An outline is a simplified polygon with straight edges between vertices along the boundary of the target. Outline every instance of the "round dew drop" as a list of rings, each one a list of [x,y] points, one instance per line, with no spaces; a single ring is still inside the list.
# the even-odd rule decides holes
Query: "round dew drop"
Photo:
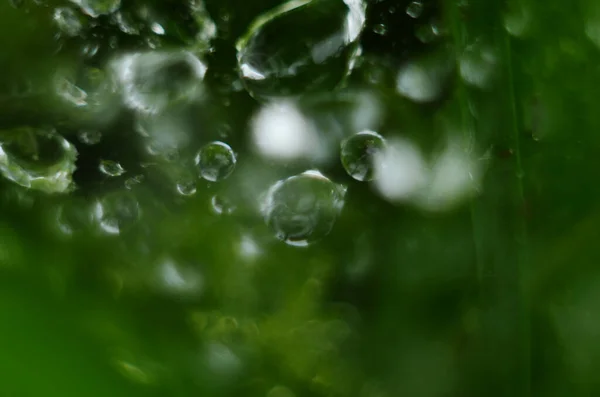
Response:
[[[266,194],[261,209],[266,223],[272,230],[277,238],[290,245],[297,246],[306,246],[326,236],[331,231],[339,213],[343,207],[346,190],[344,186],[334,183],[319,172],[311,170],[275,183]]]
[[[374,162],[374,158],[385,146],[385,139],[377,133],[372,131],[363,131],[353,135],[342,142],[341,147],[341,161],[344,168],[351,177],[359,181],[371,181],[374,177],[373,172]]]
[[[199,176],[208,181],[213,182],[221,181],[229,176],[235,168],[237,160],[235,154],[230,146],[223,142],[215,141],[203,146],[198,153],[195,159],[195,163],[199,172]]]

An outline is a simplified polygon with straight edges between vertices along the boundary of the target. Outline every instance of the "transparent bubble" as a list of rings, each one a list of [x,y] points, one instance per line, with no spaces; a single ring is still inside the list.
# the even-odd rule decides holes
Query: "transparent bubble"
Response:
[[[343,0],[321,1],[295,0],[286,3],[258,17],[247,32],[236,44],[239,70],[243,81],[249,92],[256,97],[267,97],[296,95],[311,91],[331,89],[340,83],[350,70],[353,60],[356,55],[357,40],[365,22],[365,4],[360,0]]]
[[[130,35],[139,35],[142,27],[141,24],[136,21],[135,20],[130,13],[124,11],[120,11],[115,13],[111,17],[111,22],[117,26],[121,32]]]
[[[195,180],[193,180],[185,178],[177,182],[176,186],[176,190],[180,195],[185,196],[191,196],[195,194],[197,190]]]
[[[87,93],[68,79],[64,77],[57,76],[55,83],[56,91],[57,95],[65,101],[72,105],[76,107],[84,107],[88,105],[87,99],[88,97]]]
[[[305,246],[324,237],[331,231],[339,213],[343,207],[346,190],[344,186],[334,183],[317,171],[307,171],[301,174],[279,181],[272,186],[268,191],[261,206],[261,211],[267,224],[273,231],[277,238],[292,246]]]
[[[220,181],[228,177],[233,171],[236,165],[236,156],[230,146],[222,142],[216,141],[208,144],[201,148],[195,159],[195,163],[198,169],[200,176],[206,180],[213,182]]]
[[[125,188],[129,190],[133,189],[136,185],[138,185],[142,183],[144,179],[144,175],[137,175],[135,176],[127,179],[124,184]]]
[[[97,144],[101,141],[102,137],[102,133],[96,130],[82,130],[77,133],[77,134],[79,141],[87,145],[93,145]]]
[[[92,214],[90,210],[90,207],[86,201],[78,199],[72,199],[58,206],[55,215],[56,227],[65,237],[70,237],[89,228],[92,222]]]
[[[372,131],[362,131],[350,137],[342,142],[341,149],[341,160],[345,170],[351,177],[359,181],[369,181],[373,179],[373,163],[375,155],[383,149],[385,145],[385,139],[377,133]]]
[[[465,83],[481,88],[487,87],[494,72],[496,67],[497,59],[495,54],[492,48],[481,43],[475,43],[475,44],[468,46],[459,58],[459,69],[460,75]]]
[[[413,18],[419,18],[422,14],[424,7],[422,1],[413,1],[407,6],[406,10],[406,14]]]
[[[0,173],[8,179],[22,186],[50,193],[68,192],[72,186],[72,175],[76,168],[75,163],[77,152],[74,146],[63,137],[51,129],[43,129],[26,127],[0,131]]]
[[[124,102],[129,108],[147,113],[155,113],[164,109],[168,106],[176,103],[189,102],[199,97],[202,92],[202,81],[206,72],[206,66],[192,53],[185,51],[149,51],[151,52],[137,53],[123,56],[112,62],[113,70],[121,86]]]
[[[83,12],[92,17],[95,18],[102,15],[107,15],[112,13],[118,10],[121,4],[121,0],[69,0],[73,3],[77,5],[81,8]]]
[[[59,7],[54,10],[53,19],[59,29],[66,35],[72,37],[78,36],[82,31],[84,27],[83,22],[83,18],[73,9],[69,7]]]
[[[121,165],[121,164],[115,161],[109,160],[101,160],[99,166],[99,170],[104,174],[111,177],[116,177],[121,175],[125,173],[125,169]]]
[[[234,211],[235,207],[228,199],[219,195],[214,195],[211,199],[211,208],[215,214],[221,215],[222,214],[230,214]]]
[[[129,228],[137,222],[141,214],[141,210],[138,202],[133,195],[123,192],[114,192],[108,194],[96,202],[94,210],[94,219],[101,231],[107,234],[116,235]]]
[[[382,36],[386,35],[388,30],[386,26],[385,25],[380,23],[373,26],[373,32],[377,34]]]

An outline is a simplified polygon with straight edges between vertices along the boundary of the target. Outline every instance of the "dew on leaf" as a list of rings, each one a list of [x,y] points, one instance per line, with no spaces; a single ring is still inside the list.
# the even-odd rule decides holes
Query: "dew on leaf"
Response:
[[[200,149],[194,160],[200,176],[206,180],[212,182],[220,181],[228,177],[233,171],[236,165],[236,156],[230,146],[222,142],[216,141],[207,144]]]
[[[54,130],[29,127],[22,127],[13,129],[0,131],[0,173],[6,178],[20,185],[25,187],[50,193],[68,192],[72,187],[72,175],[76,168],[75,163],[77,152],[74,146]]]
[[[261,205],[261,211],[267,224],[272,230],[277,238],[292,246],[306,246],[326,236],[331,230],[344,204],[346,187],[335,183],[317,171],[312,170],[277,182],[268,190]]]
[[[347,173],[353,178],[359,181],[369,181],[373,179],[373,162],[376,154],[384,148],[385,144],[385,139],[378,133],[371,131],[363,131],[353,135],[342,142],[340,155],[342,164]]]

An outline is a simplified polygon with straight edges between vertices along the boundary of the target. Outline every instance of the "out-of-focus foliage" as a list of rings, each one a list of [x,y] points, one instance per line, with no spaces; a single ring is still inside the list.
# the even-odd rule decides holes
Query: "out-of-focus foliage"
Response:
[[[294,0],[287,4],[280,0],[0,0],[0,396],[348,396],[587,396],[599,394],[600,348],[598,244],[600,190],[592,180],[600,164],[600,113],[596,109],[600,53],[600,9],[595,1],[475,0]]]

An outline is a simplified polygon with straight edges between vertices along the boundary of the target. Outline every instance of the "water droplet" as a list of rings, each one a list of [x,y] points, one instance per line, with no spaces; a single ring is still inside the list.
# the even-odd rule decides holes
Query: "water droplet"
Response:
[[[137,222],[141,214],[141,210],[137,201],[133,195],[123,192],[113,192],[105,196],[101,199],[97,201],[94,210],[94,218],[102,232],[113,235],[118,234],[130,227]]]
[[[437,37],[437,35],[435,31],[433,26],[430,24],[426,24],[418,27],[415,33],[415,35],[419,41],[420,41],[425,44],[433,42]]]
[[[124,11],[120,11],[113,14],[111,18],[112,22],[117,25],[120,31],[126,34],[131,35],[139,35],[141,28],[140,24],[135,21],[131,14]]]
[[[83,130],[78,132],[77,136],[78,136],[79,141],[87,145],[93,145],[98,144],[101,140],[102,136],[101,132],[100,132],[96,130]]]
[[[204,5],[204,0],[190,0],[190,9],[192,17],[196,23],[198,30],[194,43],[194,48],[201,52],[209,51],[211,40],[215,38],[217,31],[216,25],[207,12]]]
[[[22,186],[51,193],[65,192],[70,190],[77,154],[75,147],[64,138],[53,130],[48,130],[24,127],[0,131],[0,173],[8,179]]]
[[[64,235],[71,238],[73,235],[86,229],[89,227],[92,221],[92,217],[88,203],[83,200],[76,199],[74,200],[69,200],[58,207],[56,211],[56,229]]]
[[[124,168],[117,162],[110,160],[101,160],[99,166],[99,170],[104,174],[111,177],[116,177],[121,175],[126,172]]]
[[[176,184],[176,189],[179,194],[185,196],[191,196],[195,194],[197,189],[196,188],[196,182],[193,180],[189,180],[185,179],[180,181]]]
[[[56,24],[61,31],[61,32],[70,37],[74,37],[79,35],[83,29],[83,20],[80,16],[76,11],[69,7],[59,7],[54,10],[53,19]]]
[[[459,71],[462,78],[467,84],[481,88],[485,88],[489,83],[494,72],[497,61],[495,54],[491,48],[479,43],[467,47],[459,59]]]
[[[55,81],[56,92],[58,96],[70,104],[76,107],[84,107],[88,105],[87,99],[88,95],[85,91],[77,86],[71,81],[66,78],[62,77],[57,77]]]
[[[206,180],[212,182],[220,181],[228,177],[233,171],[237,161],[234,153],[230,146],[222,142],[216,141],[203,146],[198,153],[195,159],[195,163],[198,169],[200,176]]]
[[[261,206],[261,211],[267,224],[274,232],[277,238],[292,246],[305,246],[324,237],[331,231],[339,213],[343,207],[346,190],[344,186],[336,184],[317,171],[307,171],[301,174],[277,182],[269,189]]]
[[[118,10],[121,4],[121,0],[69,0],[73,3],[77,5],[81,8],[83,12],[92,17],[95,18],[102,15],[107,15],[112,13]]]
[[[387,27],[383,24],[380,23],[373,26],[373,32],[379,35],[383,36],[387,34]]]
[[[521,37],[526,33],[530,23],[531,18],[531,14],[528,8],[527,8],[521,3],[513,3],[511,7],[505,14],[504,17],[504,26],[507,32],[512,35],[516,37]]]
[[[246,87],[251,94],[257,97],[288,96],[312,91],[330,89],[340,83],[347,74],[357,46],[357,40],[365,22],[365,4],[360,0],[343,0],[321,1],[295,0],[286,3],[262,15],[256,19],[245,36],[236,44],[239,69]]]
[[[176,106],[161,112],[153,114],[137,114],[135,122],[135,130],[149,142],[147,147],[149,154],[167,157],[171,153],[186,147],[189,143],[191,132],[191,122],[189,122],[189,115],[185,106],[182,107]]]
[[[227,199],[219,195],[214,195],[211,199],[211,207],[213,212],[219,215],[224,214],[231,214],[235,208],[233,204]]]
[[[151,51],[143,53],[136,53],[124,56],[113,62],[113,69],[122,87],[123,97],[125,104],[132,109],[148,113],[155,113],[173,104],[183,102],[189,102],[198,97],[202,92],[202,81],[206,72],[206,66],[192,53],[185,51]]]
[[[163,27],[163,26],[156,22],[153,22],[150,26],[151,31],[158,35],[163,35],[165,34],[165,30]]]
[[[419,18],[422,14],[424,7],[423,3],[420,1],[413,1],[407,6],[406,10],[406,14],[413,18]]]
[[[141,184],[144,180],[144,176],[142,175],[137,175],[135,176],[127,179],[124,184],[126,189],[130,190],[134,188],[137,185]]]
[[[341,147],[341,160],[345,170],[351,177],[359,181],[369,181],[373,179],[373,163],[375,155],[383,149],[385,145],[385,139],[377,133],[372,131],[364,131],[356,134],[343,141]]]

